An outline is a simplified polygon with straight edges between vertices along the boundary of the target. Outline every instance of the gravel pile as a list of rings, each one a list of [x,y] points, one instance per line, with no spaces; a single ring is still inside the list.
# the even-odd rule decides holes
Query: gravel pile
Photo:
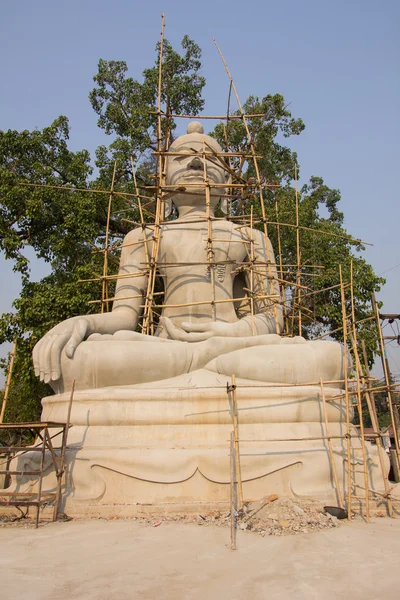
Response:
[[[239,529],[254,531],[263,535],[272,535],[276,536],[287,535],[295,535],[330,528],[338,527],[340,522],[337,518],[330,515],[325,512],[322,506],[302,501],[295,501],[289,498],[279,498],[275,495],[263,498],[264,499],[246,505],[239,515],[238,524]]]

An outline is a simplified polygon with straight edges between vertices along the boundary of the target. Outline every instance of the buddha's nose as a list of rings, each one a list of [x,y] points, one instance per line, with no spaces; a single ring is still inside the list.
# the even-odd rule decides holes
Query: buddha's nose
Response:
[[[202,160],[198,157],[194,157],[188,164],[187,169],[203,170],[203,165]]]

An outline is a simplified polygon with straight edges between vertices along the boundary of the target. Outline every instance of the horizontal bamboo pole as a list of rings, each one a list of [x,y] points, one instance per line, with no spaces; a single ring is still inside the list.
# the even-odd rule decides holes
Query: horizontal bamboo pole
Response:
[[[88,301],[88,304],[105,303],[103,302],[115,301],[126,300],[130,299],[145,298],[146,297],[142,294],[138,294],[140,295],[136,295],[121,297],[116,296],[111,298],[107,298],[106,300],[96,300]],[[152,297],[162,295],[164,295],[164,292],[157,292],[152,294]]]
[[[387,391],[392,390],[398,392],[397,388],[400,387],[400,384],[391,384],[393,385],[388,385],[376,387],[360,388],[360,394],[367,394],[370,392],[374,392]],[[349,389],[347,394],[354,396],[358,393],[357,389]],[[346,396],[343,394],[335,396],[334,395],[334,399],[339,399]],[[356,385],[357,382],[353,380],[349,380],[349,383]]]
[[[199,152],[195,150],[190,152],[180,151],[182,152],[177,151],[164,150],[160,151],[153,151],[152,153],[153,155],[173,157],[195,157],[212,156],[224,158],[227,157],[234,157],[253,158],[251,154],[247,154],[238,152]],[[231,187],[231,185],[223,184],[223,187]],[[248,187],[247,182],[243,187]],[[256,158],[263,158],[261,155]],[[164,185],[159,187],[165,187]]]
[[[263,442],[287,442],[310,441],[328,440],[335,439],[348,439],[349,435],[345,434],[343,435],[338,435],[320,436],[310,437],[288,438],[280,438],[258,439],[242,439],[239,441],[249,443],[254,442],[258,443]],[[350,437],[353,438],[358,439],[360,436],[356,434],[350,434]],[[378,437],[371,434],[367,437]],[[362,448],[355,448],[353,445],[353,449],[360,449]]]
[[[110,190],[96,189],[80,188],[72,186],[62,186],[47,184],[41,184],[25,182],[17,182],[17,185],[25,186],[30,187],[37,187],[53,189],[57,189],[69,191],[83,192],[87,193],[110,194]],[[123,192],[119,192],[114,190],[112,194],[120,196],[139,197],[136,193]],[[145,199],[151,199],[147,196],[139,196]],[[141,187],[140,185],[137,187]]]
[[[148,269],[143,269],[143,272],[139,273],[136,272],[131,274],[130,273],[126,274],[117,275],[103,276],[99,276],[95,278],[82,280],[78,280],[78,283],[84,283],[98,281],[109,280],[113,280],[127,278],[133,278],[145,276]]]
[[[250,189],[254,188],[256,190],[263,188],[277,188],[281,187],[280,184],[270,184],[264,183],[259,185],[253,184],[225,183],[215,183],[213,182],[208,184],[203,181],[199,181],[195,183],[189,183],[185,182],[178,185],[166,185],[160,186],[152,185],[148,185],[138,186],[142,189],[165,191],[174,191],[177,193],[184,192],[186,188],[195,187],[204,187],[204,190],[206,187],[217,188]],[[127,194],[132,196],[135,194]]]
[[[343,330],[343,327],[339,327],[324,334],[313,339],[315,340],[313,341],[321,339],[328,336],[332,334]],[[373,316],[369,317],[358,321],[357,320],[355,324],[358,325],[371,320],[374,320],[375,318],[376,317]],[[349,284],[345,284],[345,286],[351,285]]]
[[[271,384],[251,385],[237,384],[237,389],[265,389],[263,388],[272,389],[278,389],[290,387],[291,388],[308,387],[313,386],[311,387],[317,386],[320,382],[305,382],[307,383],[295,384]],[[197,390],[220,390],[226,392],[226,383],[225,385],[205,386],[201,386],[194,388]],[[333,380],[331,381],[324,381],[324,384],[328,385],[340,383],[344,383],[344,380]],[[181,391],[187,389],[181,386],[177,386],[175,387],[168,387],[168,390],[179,390]],[[331,398],[327,398],[326,401],[329,402]],[[156,309],[160,308],[159,306],[155,306]]]
[[[180,308],[193,306],[208,305],[220,304],[225,303],[232,303],[236,302],[249,301],[249,297],[245,296],[247,297],[239,298],[214,300],[198,301],[189,303],[169,304],[158,305],[158,308]],[[279,297],[279,295],[267,295],[263,296],[259,296],[258,299],[263,299]]]
[[[254,243],[254,246],[259,246],[261,245],[253,240],[242,240],[244,239],[239,240],[225,239],[220,239],[212,238],[212,242],[219,243],[224,242],[228,244],[229,245],[233,243],[238,243],[243,244],[250,243]],[[203,238],[202,242],[207,242],[208,240],[209,239]]]
[[[378,492],[375,490],[370,488],[367,490],[369,494],[374,495],[376,495],[385,499],[389,498],[393,490],[393,488],[391,488],[389,492],[383,493]],[[365,487],[361,486],[358,484],[354,484],[354,487],[356,487],[365,491]],[[365,500],[365,497],[361,497],[352,495],[354,496],[352,497],[363,499]]]
[[[222,116],[206,115],[184,115],[172,113],[167,113],[163,112],[159,113],[156,111],[150,111],[150,114],[160,115],[166,118],[176,118],[189,119],[212,120],[222,120],[226,121],[227,119],[231,120],[232,119],[243,120],[243,119],[243,115],[227,115]],[[268,113],[260,113],[256,114],[248,114],[244,115],[244,118],[257,118],[266,117]]]

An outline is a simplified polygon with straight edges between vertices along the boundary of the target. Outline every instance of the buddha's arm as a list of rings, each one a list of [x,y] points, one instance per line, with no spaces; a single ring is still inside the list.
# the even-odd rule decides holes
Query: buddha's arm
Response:
[[[250,270],[246,274],[246,279],[247,287],[254,290],[254,315],[246,316],[239,321],[238,328],[243,329],[246,325],[248,333],[244,333],[241,335],[250,335],[279,334],[283,328],[283,316],[279,284],[277,278],[277,272],[274,252],[269,238],[266,239],[263,233],[257,230],[253,230],[252,234],[255,241],[254,250],[254,256],[255,260],[254,264],[253,275]]]
[[[140,314],[143,301],[142,292],[147,286],[147,275],[144,270],[146,259],[146,254],[141,230],[134,230],[125,237],[122,248],[119,273],[112,312],[100,314],[73,317],[52,328],[36,345],[33,351],[33,358],[35,373],[43,381],[47,383],[51,380],[55,381],[61,377],[61,354],[64,348],[67,356],[72,358],[78,345],[90,335],[94,333],[107,334],[112,334],[120,330],[135,330]]]

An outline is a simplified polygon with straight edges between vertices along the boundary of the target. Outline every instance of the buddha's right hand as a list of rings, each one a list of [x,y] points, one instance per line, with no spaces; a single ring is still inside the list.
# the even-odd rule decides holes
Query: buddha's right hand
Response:
[[[51,329],[35,346],[33,350],[33,359],[35,375],[40,376],[40,380],[46,383],[59,379],[61,375],[61,353],[64,348],[68,358],[73,358],[75,351],[78,346],[87,336],[89,332],[89,320],[84,317],[74,317],[63,322]]]

